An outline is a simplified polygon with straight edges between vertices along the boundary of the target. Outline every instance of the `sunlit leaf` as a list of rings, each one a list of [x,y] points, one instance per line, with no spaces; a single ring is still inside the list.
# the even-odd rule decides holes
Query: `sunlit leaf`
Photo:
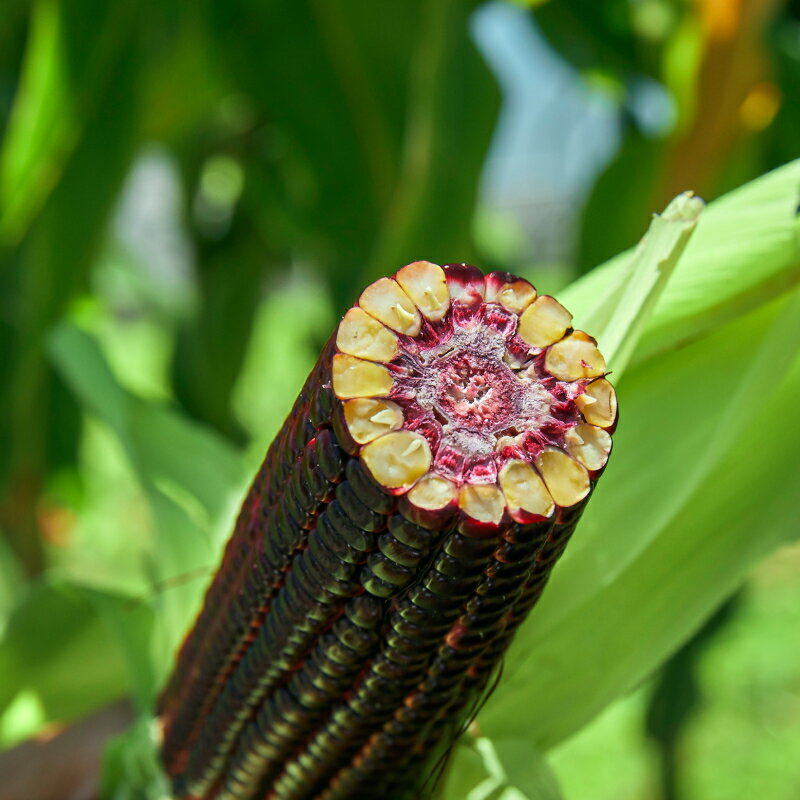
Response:
[[[107,593],[101,594],[85,588],[53,580],[36,583],[19,599],[0,644],[0,711],[4,710],[20,691],[30,691],[39,699],[47,721],[67,720],[89,712],[129,691],[131,680],[124,654],[117,645],[113,631],[98,612],[98,602],[117,609],[116,623],[127,627],[132,634],[133,629],[146,630],[151,612],[144,604]]]
[[[527,742],[520,739],[489,739],[485,737],[474,739],[468,737],[459,743],[448,767],[445,780],[435,796],[436,800],[561,800],[562,795],[555,777],[541,753]]]
[[[645,325],[643,341],[619,386],[621,419],[610,467],[546,593],[507,656],[503,681],[478,719],[482,731],[497,740],[508,736],[546,749],[576,731],[615,698],[631,688],[681,643],[764,555],[797,534],[793,501],[800,489],[800,475],[792,466],[800,435],[796,427],[773,434],[766,421],[783,419],[780,411],[800,389],[800,292],[787,293],[798,273],[796,205],[799,173],[797,162],[733,193],[709,208]],[[564,300],[576,313],[577,324],[599,326],[601,341],[612,318],[604,314],[606,302],[622,311],[622,331],[641,313],[637,302],[624,307],[619,298],[630,288],[631,255],[623,254],[566,290]]]
[[[508,738],[496,738],[491,741],[509,786],[513,787],[530,800],[561,800],[562,795],[555,777],[541,753],[526,741]]]
[[[781,294],[800,281],[800,219],[796,212],[800,198],[800,159],[758,179],[711,203],[704,212],[695,232],[653,311],[638,347],[633,355],[633,364],[693,339]],[[574,314],[579,325],[595,306],[595,298],[602,295],[624,275],[630,254],[625,253],[597,268],[564,291],[561,298]]]
[[[238,455],[218,436],[160,404],[143,400],[129,393],[118,384],[94,339],[70,323],[65,323],[54,331],[50,341],[50,348],[55,364],[84,406],[110,425],[122,443],[145,491],[154,521],[156,537],[147,567],[158,614],[152,655],[159,680],[171,662],[173,650],[197,609],[202,589],[209,579],[244,483],[244,466]]]
[[[646,235],[631,255],[626,265],[607,285],[603,294],[594,298],[592,306],[581,315],[579,324],[597,338],[609,366],[617,378],[621,375],[659,298],[682,254],[694,230],[703,207],[702,201],[688,192],[674,199],[663,213],[655,216]]]
[[[490,769],[486,766],[483,754],[476,748],[474,740],[470,737],[464,737],[458,743],[448,761],[445,773],[437,785],[437,790],[434,794],[435,800],[477,800],[497,787],[498,781],[490,775]]]
[[[59,3],[42,0],[35,4],[22,79],[9,127],[0,150],[0,240],[16,238],[24,228],[26,220],[40,204],[57,179],[64,157],[74,142],[77,132],[77,122],[64,57]]]
[[[33,6],[30,34],[20,83],[8,128],[0,149],[0,243],[15,244],[20,240],[59,182],[89,123],[97,121],[112,128],[126,120],[128,108],[136,100],[133,91],[126,96],[114,94],[114,114],[103,113],[93,118],[119,78],[120,67],[130,56],[129,41],[135,31],[135,3],[119,1],[104,8],[89,0],[73,3],[60,3],[53,0],[39,0]],[[100,149],[115,149],[116,142],[110,138]],[[125,139],[131,135],[132,129],[123,125]],[[103,164],[98,173],[102,176],[107,170]]]
[[[653,314],[653,318],[634,358],[638,361],[695,337],[779,295],[800,282],[800,217],[797,212],[800,201],[800,159],[734,191],[710,205]]]

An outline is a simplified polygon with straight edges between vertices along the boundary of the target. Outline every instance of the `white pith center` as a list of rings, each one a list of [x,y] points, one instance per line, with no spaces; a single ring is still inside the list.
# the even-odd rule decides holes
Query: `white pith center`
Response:
[[[430,412],[442,427],[442,442],[472,458],[489,455],[503,446],[509,438],[541,426],[549,419],[553,397],[536,377],[528,375],[525,367],[513,371],[508,365],[505,337],[489,326],[480,323],[469,327],[456,327],[448,340],[437,346],[410,354],[413,364],[412,369],[416,402],[423,409]]]

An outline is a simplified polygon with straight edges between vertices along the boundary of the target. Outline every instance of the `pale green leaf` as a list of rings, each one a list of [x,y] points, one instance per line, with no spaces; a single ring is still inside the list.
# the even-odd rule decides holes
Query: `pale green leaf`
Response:
[[[50,350],[56,365],[84,406],[109,423],[125,446],[142,481],[157,487],[170,487],[190,504],[197,504],[211,521],[229,509],[231,495],[241,487],[243,468],[238,454],[218,436],[163,405],[142,400],[121,387],[112,373],[97,343],[90,335],[68,322],[55,329],[50,339]]]
[[[83,715],[129,691],[131,684],[126,668],[131,666],[111,629],[98,611],[101,604],[107,609],[116,608],[116,623],[126,626],[132,637],[134,631],[145,632],[152,618],[146,605],[126,597],[99,592],[55,579],[45,578],[31,585],[19,598],[0,643],[0,713],[5,710],[20,692],[29,692],[40,704],[45,721],[62,721]]]
[[[581,315],[580,325],[597,338],[608,365],[618,379],[627,364],[657,301],[680,258],[696,226],[704,204],[689,191],[675,198],[661,215],[655,215],[647,232],[613,282],[609,282],[603,294],[595,298],[592,306]]]
[[[800,160],[796,160],[716,200],[705,210],[694,234],[657,303],[632,358],[634,364],[693,339],[781,294],[800,281],[800,217],[796,214],[800,197]],[[563,291],[559,299],[574,313],[577,324],[596,336],[590,324],[584,322],[611,285],[618,286],[628,269],[630,254],[624,253],[597,268]]]
[[[52,333],[49,344],[54,363],[85,408],[109,424],[123,445],[147,498],[155,529],[155,540],[148,559],[141,567],[146,570],[158,611],[151,653],[158,681],[171,663],[173,651],[197,609],[203,587],[212,576],[223,538],[227,533],[246,478],[241,457],[217,435],[159,403],[138,398],[120,386],[110,369],[97,343],[89,334],[70,323],[63,323]]]
[[[445,779],[436,795],[436,800],[561,800],[562,796],[555,776],[542,754],[527,741],[519,739],[490,739],[483,737],[475,739],[467,735],[457,745],[447,767]]]
[[[637,362],[698,337],[720,325],[765,303],[800,283],[800,217],[797,212],[800,201],[800,160],[797,160],[738,189],[710,204],[658,304],[635,356]]]
[[[437,785],[437,791],[433,794],[436,800],[481,800],[498,786],[498,781],[490,773],[489,769],[486,765],[484,756],[478,749],[473,738],[467,735],[460,739],[448,760],[445,774]]]
[[[564,558],[542,600],[508,654],[504,680],[479,718],[483,731],[495,737],[527,736],[534,745],[546,748],[574,732],[611,701],[636,684],[691,633],[758,560],[797,533],[793,499],[800,491],[800,475],[794,466],[800,431],[781,422],[800,389],[800,291],[785,291],[796,283],[798,267],[795,209],[798,171],[796,163],[711,204],[643,332],[643,344],[661,335],[660,346],[638,351],[619,387],[621,419],[611,463]],[[620,257],[567,292],[584,314],[620,280],[630,266]],[[677,311],[693,302],[697,315],[694,325]],[[742,231],[741,239],[730,245],[732,223]]]
[[[555,776],[541,752],[535,748],[526,740],[507,738],[495,738],[492,742],[496,755],[505,775],[508,786],[516,790],[530,800],[562,800],[562,795]]]
[[[0,150],[0,241],[19,237],[30,216],[39,206],[57,180],[63,165],[63,160],[75,142],[78,128],[65,62],[59,4],[53,0],[40,0],[35,6],[32,16],[30,36],[23,68],[23,75],[7,132]]]

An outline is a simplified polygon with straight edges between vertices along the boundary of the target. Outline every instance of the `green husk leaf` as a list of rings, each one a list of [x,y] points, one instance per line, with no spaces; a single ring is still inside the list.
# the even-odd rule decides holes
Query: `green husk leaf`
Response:
[[[555,776],[541,752],[526,741],[510,738],[497,738],[492,741],[495,753],[505,775],[508,787],[515,790],[530,800],[562,800],[562,794]]]
[[[590,309],[581,315],[580,326],[596,337],[609,367],[618,379],[626,366],[662,291],[676,266],[698,222],[705,203],[690,192],[685,192],[674,199],[662,214],[656,215],[642,240],[630,256],[627,263]]]
[[[453,758],[448,764],[446,780],[436,795],[437,800],[562,800],[562,795],[555,776],[541,753],[523,740],[478,738],[466,737],[456,748]]]
[[[800,218],[796,213],[800,196],[800,158],[714,201],[703,213],[697,228],[656,305],[632,357],[633,365],[702,336],[720,325],[781,295],[800,281]],[[595,269],[563,291],[559,299],[575,314],[576,322],[593,335],[598,335],[586,320],[611,286],[617,286],[623,281],[630,262],[630,253],[623,253]]]
[[[469,736],[465,736],[460,739],[447,763],[446,771],[434,794],[435,800],[481,800],[498,785],[486,765],[484,755],[477,749],[475,740]]]

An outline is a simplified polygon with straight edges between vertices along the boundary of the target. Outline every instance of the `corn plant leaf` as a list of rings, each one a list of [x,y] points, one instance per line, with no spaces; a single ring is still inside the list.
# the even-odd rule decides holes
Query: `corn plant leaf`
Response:
[[[634,364],[701,336],[727,321],[780,295],[800,280],[800,217],[796,214],[800,197],[800,160],[796,160],[712,202],[704,212],[694,234],[657,303],[632,358]],[[584,321],[597,305],[597,298],[605,296],[610,285],[617,285],[628,269],[630,253],[623,253],[597,268],[564,290],[560,298],[575,315],[577,323],[594,332]]]
[[[652,320],[636,354],[637,362],[698,336],[781,294],[800,282],[800,216],[796,213],[800,202],[800,159],[729,194],[713,204],[713,214],[704,215],[693,238],[654,312]]]
[[[145,492],[154,523],[154,543],[150,549],[143,548],[143,562],[158,611],[152,655],[158,682],[171,664],[173,652],[197,608],[203,587],[211,575],[246,477],[244,464],[238,454],[217,435],[164,406],[138,398],[120,386],[92,336],[68,321],[54,329],[50,339],[50,351],[54,364],[85,408],[110,425],[122,444]]]
[[[40,204],[56,179],[63,159],[73,144],[76,134],[77,122],[65,69],[60,15],[58,4],[50,2],[39,2],[34,7],[21,87],[0,154],[0,240],[16,237],[24,227],[26,220]]]
[[[448,765],[447,778],[436,795],[436,800],[562,800],[562,795],[555,776],[541,753],[527,742],[519,739],[499,739],[491,740],[486,737],[475,739],[467,737],[458,747],[454,756]]]
[[[495,738],[492,743],[498,762],[505,776],[508,788],[514,790],[529,800],[561,800],[562,796],[555,776],[541,752],[532,746],[528,741],[509,738]]]
[[[170,791],[162,768],[159,762],[155,742],[156,737],[152,720],[141,715],[127,731],[110,742],[106,748],[103,766],[100,797],[116,800],[163,800],[170,797]]]
[[[99,119],[91,119],[101,103],[111,100],[122,125],[117,130],[122,141],[132,134],[127,113],[133,96],[121,97],[113,85],[119,79],[120,65],[129,60],[129,44],[136,30],[135,17],[139,5],[128,0],[104,6],[84,0],[70,4],[39,0],[34,5],[20,85],[0,152],[0,242],[15,244],[20,240],[59,182],[91,120],[101,129],[116,123],[102,112]],[[82,176],[97,181],[91,170],[82,170]],[[101,146],[96,152],[117,148]],[[99,171],[102,176],[108,171],[105,166]]]
[[[46,721],[71,719],[89,712],[126,692],[129,686],[125,657],[114,634],[99,612],[99,603],[104,603],[107,610],[115,607],[130,636],[136,631],[146,633],[151,617],[146,605],[125,597],[102,593],[53,578],[36,582],[19,598],[0,643],[0,712],[6,708],[18,692],[25,690],[33,692],[42,706]]]
[[[442,778],[437,784],[433,796],[437,800],[481,800],[487,793],[495,788],[497,783],[490,773],[490,769],[486,765],[484,755],[477,749],[474,738],[465,735],[456,748],[452,757],[448,760],[445,773]]]
[[[162,405],[142,400],[121,387],[112,373],[95,339],[71,323],[65,323],[55,329],[50,339],[50,352],[61,373],[86,408],[110,424],[130,454],[131,462],[142,480],[157,486],[170,486],[194,499],[209,518],[215,518],[228,508],[232,488],[241,485],[243,468],[235,450],[219,437]]]
[[[662,214],[655,216],[646,234],[615,277],[607,286],[603,295],[594,299],[593,305],[582,313],[579,321],[582,328],[590,332],[597,338],[609,367],[619,379],[669,278],[678,262],[696,226],[704,204],[689,191],[676,197]]]

